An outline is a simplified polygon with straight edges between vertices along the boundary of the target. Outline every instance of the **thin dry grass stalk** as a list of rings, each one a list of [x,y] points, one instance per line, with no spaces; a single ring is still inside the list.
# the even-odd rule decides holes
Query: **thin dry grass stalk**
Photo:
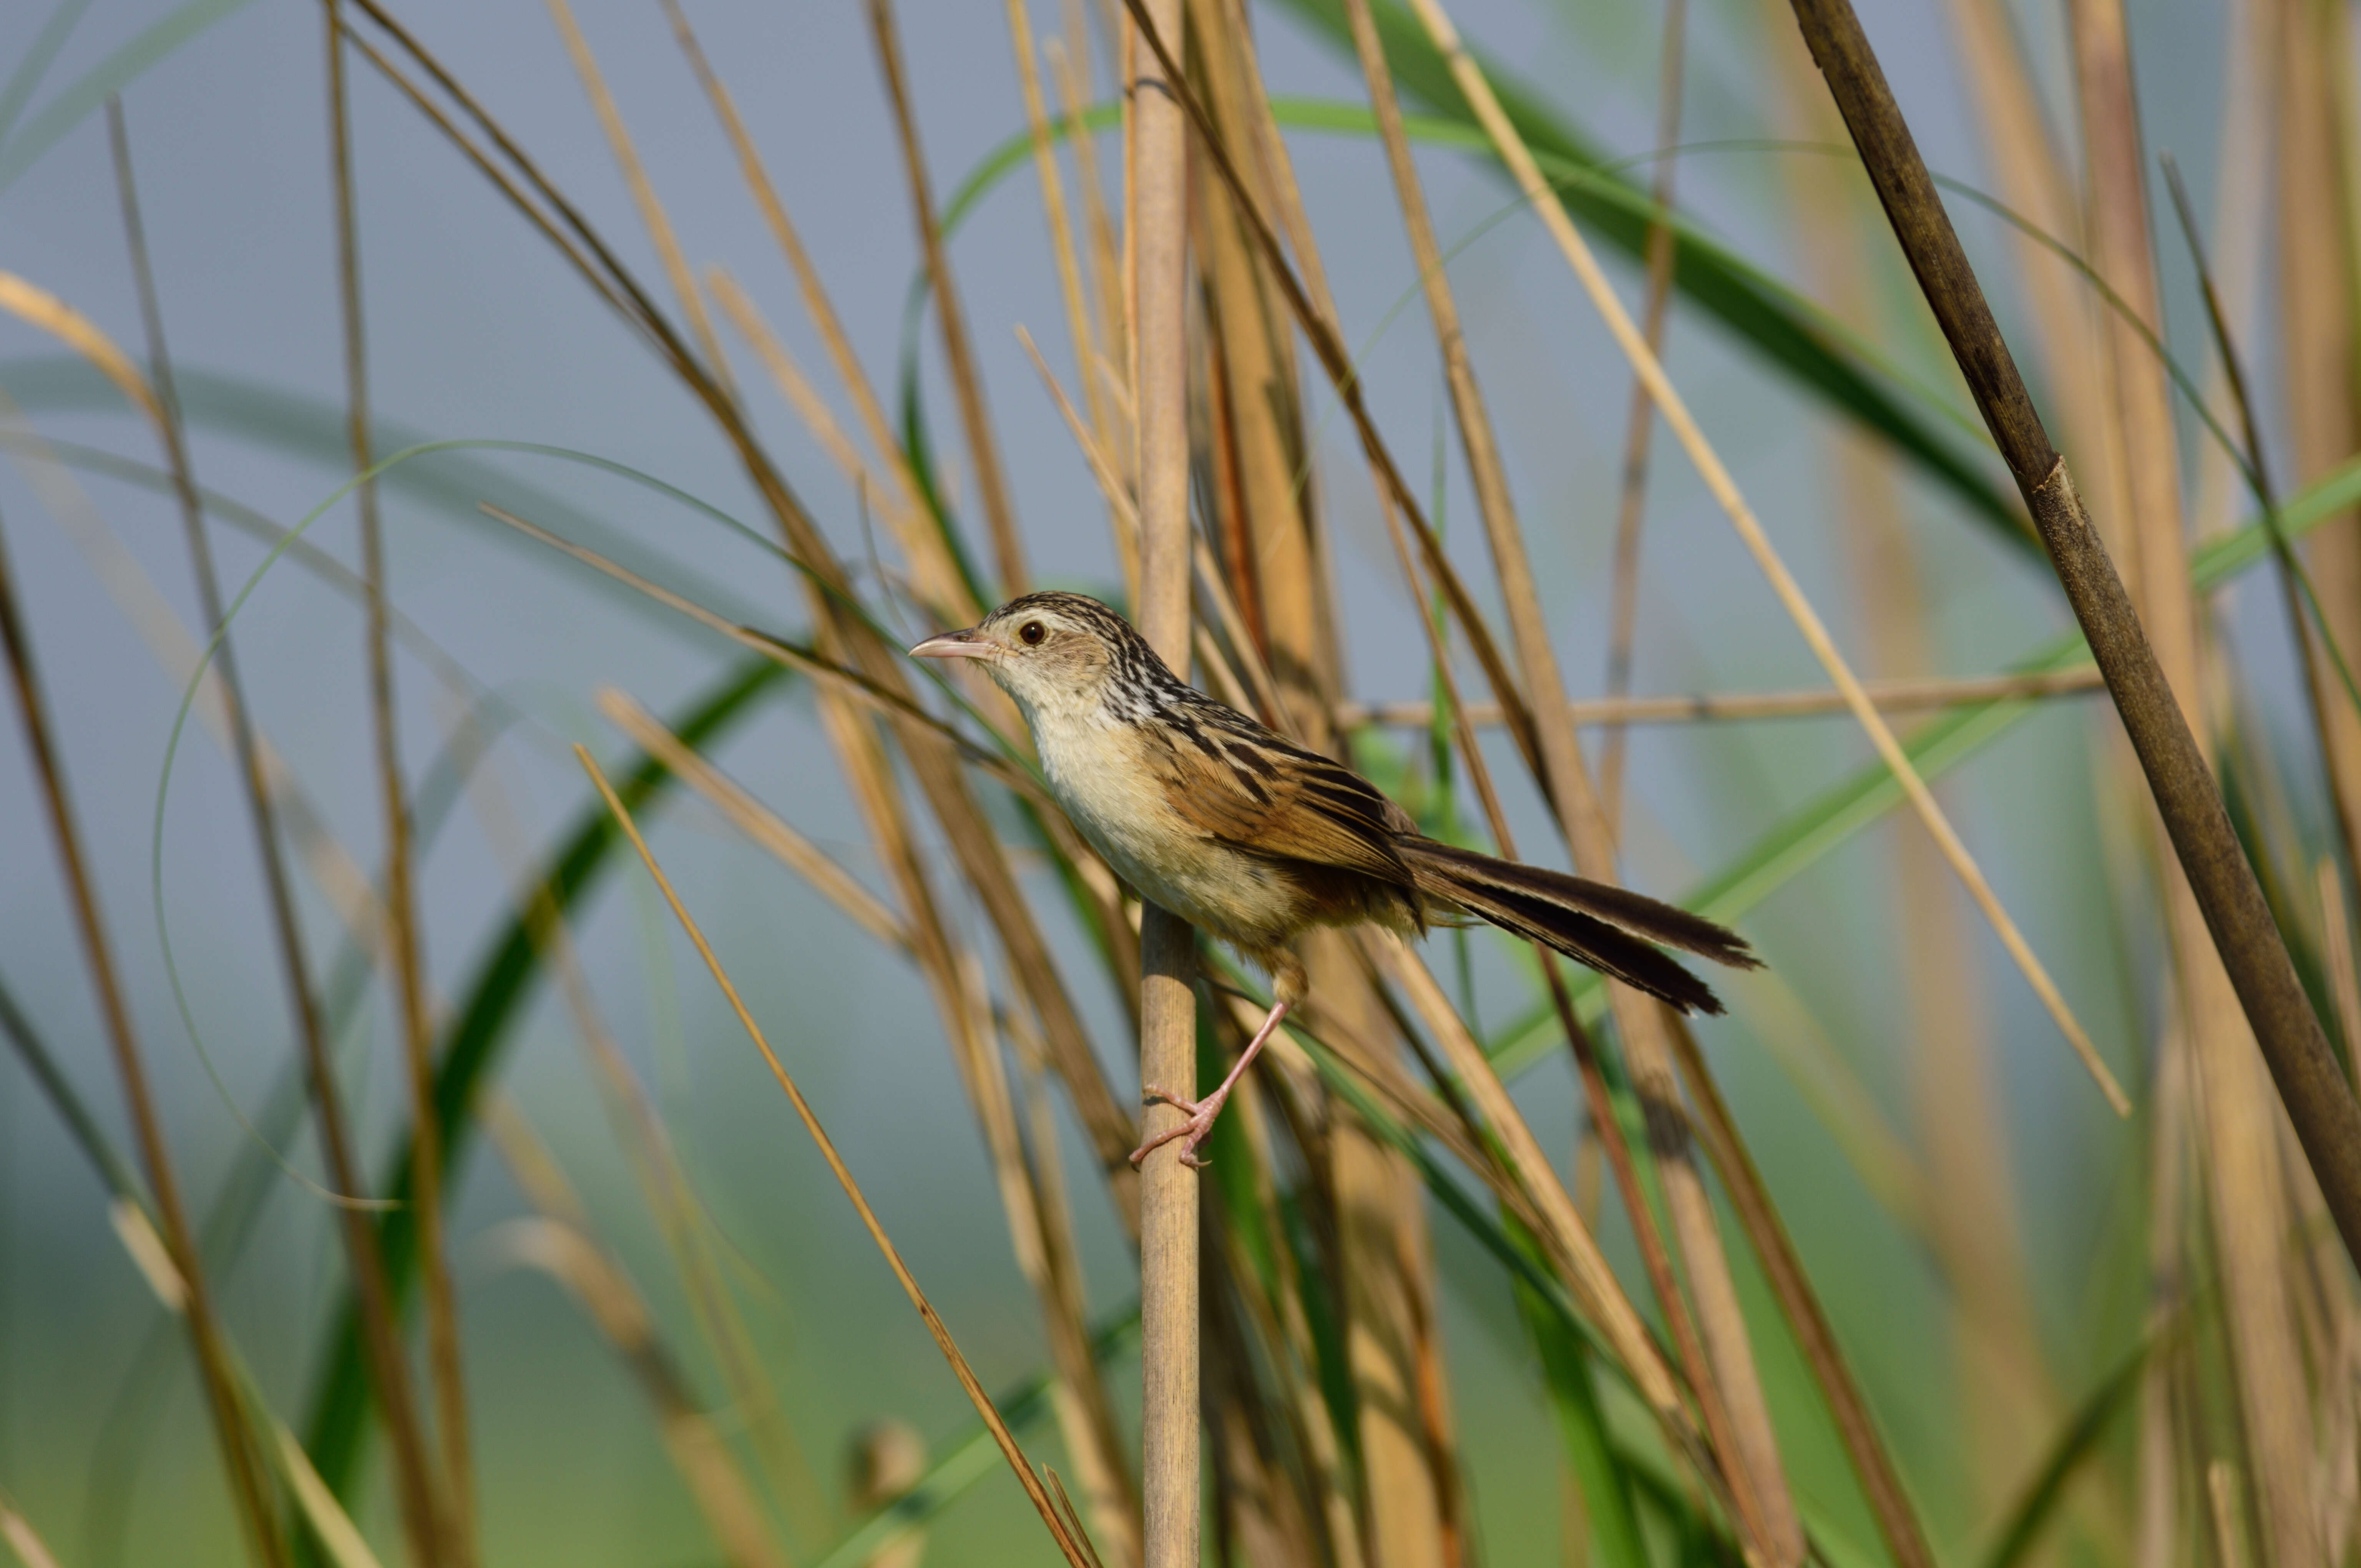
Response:
[[[983,610],[948,560],[939,537],[917,525],[929,514],[926,499],[846,332],[726,87],[714,73],[676,0],[664,0],[676,37],[731,144],[751,194],[796,277],[803,302],[875,453],[893,479],[900,510],[913,523],[913,537],[905,540],[921,601],[939,608],[948,619],[966,622]],[[722,302],[735,318],[739,313],[724,294]]]
[[[465,1568],[475,1561],[473,1475],[456,1303],[449,1274],[443,1191],[442,1132],[434,1091],[433,1029],[414,886],[411,818],[401,761],[381,522],[373,478],[367,350],[340,0],[324,0],[324,34],[338,279],[346,389],[346,430],[353,467],[362,477],[355,489],[367,598],[368,693],[385,839],[386,936],[394,970],[411,1106],[413,1146],[411,1168],[441,1469],[434,1523],[440,1544],[433,1559]]]
[[[137,367],[105,334],[84,314],[51,292],[15,274],[0,270],[0,309],[60,339],[92,362],[160,433],[168,422],[150,386]]]
[[[946,357],[994,552],[998,588],[1005,598],[1023,592],[1030,584],[1014,508],[1002,470],[999,452],[930,188],[913,111],[891,0],[869,0],[866,8],[892,104],[895,122]]]
[[[1187,411],[1187,132],[1170,86],[1144,61],[1126,90],[1130,107],[1126,224],[1134,307],[1136,444],[1141,531],[1138,630],[1175,670],[1189,668],[1191,577]],[[1141,1166],[1142,1457],[1143,1536],[1147,1568],[1197,1568],[1201,1556],[1199,1181],[1176,1140],[1151,1153]],[[1194,932],[1177,916],[1150,905],[1143,911],[1140,1077],[1188,1100],[1195,1094]],[[1184,1113],[1160,1102],[1143,1116],[1144,1138],[1180,1124]],[[1182,23],[1182,0],[1158,0],[1154,26],[1177,38]]]
[[[657,196],[589,46],[566,0],[546,0],[547,6],[582,83],[677,301],[704,355],[707,370],[726,390],[730,384],[729,368],[688,264],[665,210]]]
[[[1571,700],[1565,706],[1575,726],[1659,724],[1817,717],[1850,712],[1847,696],[1835,689],[1820,688],[1782,692],[1708,694]],[[1863,681],[1863,690],[1883,712],[1907,712],[2000,700],[2034,699],[2098,691],[2104,680],[2094,665],[2052,672],[1960,678],[1905,678]],[[1430,700],[1412,699],[1375,703],[1341,702],[1335,708],[1337,722],[1347,729],[1367,725],[1422,729],[1433,726],[1434,708]],[[1468,721],[1478,728],[1497,727],[1505,720],[1499,705],[1475,700],[1465,707]]]
[[[469,780],[469,793],[485,832],[514,883],[525,929],[540,962],[550,972],[596,1078],[620,1146],[664,1241],[697,1326],[723,1378],[733,1419],[770,1470],[778,1495],[807,1530],[818,1531],[825,1507],[795,1441],[716,1255],[717,1226],[696,1190],[653,1098],[633,1070],[598,1004],[558,900],[549,884],[528,862],[522,833],[496,773],[485,768]],[[554,1161],[544,1156],[519,1177],[538,1203],[588,1236],[591,1223],[577,1202],[555,1201],[570,1192]],[[502,1148],[511,1166],[540,1147],[512,1105],[500,1102],[509,1113]],[[646,723],[678,753],[686,749],[652,718]]]
[[[1680,141],[1687,0],[1665,0],[1660,61],[1654,165],[1650,194],[1658,214],[1650,223],[1645,246],[1646,289],[1642,315],[1643,338],[1652,352],[1661,354],[1675,257],[1675,235],[1669,222],[1677,161],[1668,151]],[[1655,411],[1645,384],[1635,377],[1629,403],[1611,578],[1612,591],[1606,688],[1610,700],[1629,693],[1639,593],[1641,542]],[[1620,834],[1628,736],[1619,725],[1607,733],[1599,769],[1602,806],[1610,830]]]
[[[171,1262],[184,1292],[185,1314],[222,1459],[249,1547],[268,1568],[284,1568],[289,1557],[237,1391],[234,1370],[214,1310],[123,991],[59,759],[4,539],[0,539],[0,645],[8,662],[19,714],[100,1013]]]
[[[2298,485],[2309,484],[2361,444],[2361,384],[2353,355],[2361,329],[2352,287],[2361,272],[2361,238],[2356,238],[2356,82],[2351,22],[2341,7],[2301,0],[2257,0],[2250,13],[2263,59],[2263,108],[2275,123],[2276,223],[2270,230],[2279,269],[2283,392],[2279,404]],[[2344,649],[2361,648],[2361,514],[2347,512],[2316,533],[2308,552],[2331,631]],[[2338,703],[2330,717],[2327,742],[2335,750],[2347,812],[2361,822],[2361,715]]]
[[[219,629],[213,660],[220,674],[238,768],[259,856],[273,928],[331,1181],[336,1193],[356,1199],[365,1195],[305,951],[303,934],[285,863],[270,780],[245,697],[189,455],[132,170],[128,137],[119,99],[107,103],[110,139],[133,270],[147,334],[159,430],[180,505],[204,626]],[[433,1486],[396,1314],[389,1293],[372,1222],[360,1204],[335,1206],[359,1306],[369,1372],[386,1415],[399,1503],[411,1552],[421,1562],[434,1561],[435,1532]]]
[[[577,745],[575,755],[631,843],[792,1105],[933,1338],[1068,1563],[1075,1568],[1090,1568],[1090,1557],[1076,1541],[994,1404],[884,1229],[835,1146],[741,1000],[737,990],[645,843],[631,816],[587,750]]]
[[[661,762],[690,788],[721,812],[742,834],[789,867],[876,940],[907,953],[914,942],[900,917],[834,861],[699,753],[679,740],[655,716],[618,688],[602,687],[596,699],[602,714],[646,753]]]
[[[1685,450],[1750,550],[1808,645],[1847,700],[1856,718],[2010,955],[2118,1114],[2129,1114],[2129,1102],[2037,957],[2006,911],[1893,732],[1871,703],[1822,623],[1623,307],[1473,58],[1467,54],[1447,16],[1434,0],[1412,0],[1413,6],[1525,196],[1532,202]]]

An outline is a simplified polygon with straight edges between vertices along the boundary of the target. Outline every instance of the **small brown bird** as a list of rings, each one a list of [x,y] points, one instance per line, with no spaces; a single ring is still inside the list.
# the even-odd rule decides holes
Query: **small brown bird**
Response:
[[[1231,946],[1274,978],[1275,1004],[1235,1068],[1213,1093],[1194,1102],[1148,1084],[1143,1095],[1179,1106],[1190,1118],[1132,1154],[1134,1166],[1162,1143],[1186,1135],[1182,1157],[1191,1166],[1235,1083],[1308,987],[1293,942],[1309,928],[1373,923],[1409,937],[1472,916],[1537,942],[1686,1011],[1722,1012],[1711,990],[1653,943],[1674,947],[1740,968],[1760,966],[1743,938],[1707,919],[1622,889],[1456,848],[1422,836],[1409,815],[1362,777],[1181,683],[1121,615],[1083,595],[1045,591],[1010,600],[972,629],[935,636],[909,650],[914,657],[976,659],[1024,712],[1052,792],[1081,834],[1139,894]]]

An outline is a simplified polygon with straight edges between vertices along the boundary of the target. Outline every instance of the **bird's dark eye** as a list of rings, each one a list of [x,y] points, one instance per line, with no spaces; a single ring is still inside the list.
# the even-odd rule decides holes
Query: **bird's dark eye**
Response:
[[[1038,645],[1043,641],[1046,635],[1046,629],[1040,621],[1027,621],[1020,629],[1018,634],[1022,642],[1029,646]]]

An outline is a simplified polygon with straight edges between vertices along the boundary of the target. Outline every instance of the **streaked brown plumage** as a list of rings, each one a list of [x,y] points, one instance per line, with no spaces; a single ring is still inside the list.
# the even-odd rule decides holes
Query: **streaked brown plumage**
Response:
[[[1423,837],[1407,814],[1367,781],[1334,761],[1301,748],[1180,681],[1118,613],[1086,597],[1051,591],[1012,599],[972,629],[931,638],[910,650],[915,657],[976,658],[1025,713],[1051,789],[1080,833],[1137,893],[1231,946],[1273,975],[1276,1004],[1242,1058],[1216,1091],[1197,1102],[1146,1089],[1190,1112],[1190,1120],[1135,1152],[1135,1164],[1161,1142],[1186,1135],[1183,1156],[1191,1164],[1231,1089],[1308,984],[1292,943],[1307,929],[1371,923],[1413,937],[1433,925],[1473,916],[1533,940],[1686,1011],[1721,1012],[1712,991],[1658,945],[1742,968],[1759,964],[1741,938],[1707,919],[1626,890],[1460,849]]]

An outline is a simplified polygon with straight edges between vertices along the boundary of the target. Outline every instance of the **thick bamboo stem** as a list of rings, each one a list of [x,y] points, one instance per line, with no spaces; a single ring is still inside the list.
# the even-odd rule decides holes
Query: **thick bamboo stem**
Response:
[[[1184,672],[1189,664],[1190,573],[1186,322],[1187,256],[1187,128],[1170,87],[1151,53],[1135,52],[1137,71],[1131,82],[1130,220],[1137,351],[1134,394],[1141,518],[1139,630],[1170,664]],[[1141,1168],[1143,1419],[1142,1449],[1143,1533],[1147,1568],[1198,1568],[1201,1560],[1199,1188],[1176,1140],[1151,1153]],[[1143,912],[1141,1080],[1193,1099],[1195,1083],[1194,935],[1180,918],[1152,906]],[[1182,0],[1149,0],[1159,34],[1177,40],[1184,23]],[[1142,1133],[1149,1138],[1180,1123],[1184,1113],[1160,1102],[1146,1111]]]

